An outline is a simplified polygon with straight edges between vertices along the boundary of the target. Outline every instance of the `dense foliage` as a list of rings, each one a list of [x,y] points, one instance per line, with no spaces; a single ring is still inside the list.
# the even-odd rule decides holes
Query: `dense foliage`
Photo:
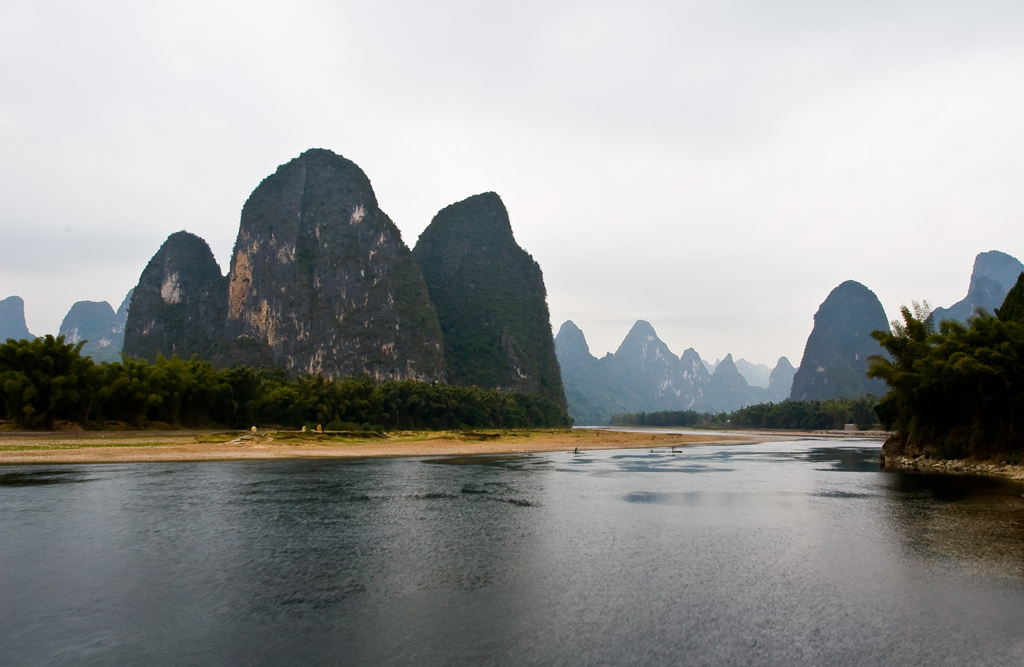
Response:
[[[65,344],[63,337],[48,336],[31,340],[10,340],[0,346],[0,394],[5,418],[24,428],[52,428],[57,421],[72,421],[89,425],[123,421],[139,428],[150,422],[198,427],[215,425],[246,428],[254,424],[297,427],[308,424],[335,425],[338,430],[367,429],[384,430],[407,429],[501,428],[569,426],[570,421],[564,410],[548,398],[533,394],[505,393],[452,385],[396,380],[374,385],[367,377],[330,380],[317,376],[290,378],[281,370],[255,370],[249,367],[219,368],[194,356],[189,360],[159,356],[154,363],[128,358],[121,362],[97,364],[81,354],[82,344]]]
[[[713,427],[717,428],[734,427],[764,429],[822,430],[829,429],[842,429],[846,423],[854,423],[861,429],[869,429],[878,424],[875,408],[877,401],[872,395],[857,399],[831,399],[823,401],[788,401],[753,405],[727,413],[714,414],[691,411],[663,411],[659,412],[615,415],[611,421],[611,425],[628,426],[681,427]]]
[[[907,455],[924,454],[939,458],[986,457],[1024,453],[1024,278],[1023,274],[994,316],[979,310],[966,326],[954,320],[943,321],[936,332],[926,305],[901,308],[903,323],[895,322],[892,331],[877,331],[873,335],[892,358],[872,357],[869,375],[886,380],[891,389],[878,406],[878,413],[886,426],[895,432],[883,451]]]
[[[457,384],[535,392],[546,396],[562,406],[566,405],[559,366],[555,352],[542,272],[536,261],[516,243],[504,205],[496,193],[484,193],[449,206],[438,213],[419,239],[413,253],[420,265],[443,335],[447,380]]]

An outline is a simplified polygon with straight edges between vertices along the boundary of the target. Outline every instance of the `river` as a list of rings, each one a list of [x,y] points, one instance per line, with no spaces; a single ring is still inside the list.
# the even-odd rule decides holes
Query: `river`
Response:
[[[377,665],[1022,665],[1024,657],[1024,487],[993,478],[879,471],[877,440],[811,440],[736,446],[693,446],[672,452],[639,450],[455,458],[13,466],[0,468],[0,665],[358,664]]]

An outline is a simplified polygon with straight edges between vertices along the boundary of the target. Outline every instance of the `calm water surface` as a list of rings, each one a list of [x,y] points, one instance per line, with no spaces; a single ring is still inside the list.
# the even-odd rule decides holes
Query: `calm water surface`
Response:
[[[0,467],[0,665],[182,664],[549,665],[1024,665],[1024,488],[992,479],[880,472],[877,441],[812,441],[688,448],[679,453],[630,451],[469,458]]]

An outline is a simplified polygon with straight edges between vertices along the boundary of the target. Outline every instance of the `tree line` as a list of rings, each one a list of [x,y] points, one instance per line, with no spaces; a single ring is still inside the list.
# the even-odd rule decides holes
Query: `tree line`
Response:
[[[80,352],[85,341],[68,345],[62,336],[49,335],[31,340],[12,340],[0,345],[0,401],[4,420],[26,429],[51,429],[59,422],[72,421],[93,429],[123,423],[139,428],[155,422],[171,426],[248,428],[253,425],[291,427],[320,424],[331,430],[399,430],[424,429],[566,427],[572,425],[567,413],[550,399],[535,394],[509,393],[464,386],[408,380],[373,383],[368,376],[332,380],[319,376],[289,377],[283,369],[256,369],[245,366],[218,368],[206,360],[157,357],[154,362],[126,357],[120,362],[97,364]]]
[[[894,322],[892,331],[879,331],[872,334],[888,354],[871,357],[868,375],[886,380],[891,390],[876,407],[882,423],[895,433],[885,447],[889,451],[907,455],[926,454],[936,458],[992,457],[999,455],[1024,455],[1024,277],[1023,273],[993,316],[980,309],[965,325],[955,321],[942,321],[936,328],[927,303],[901,308],[902,322]]]
[[[693,411],[665,411],[614,415],[611,420],[611,425],[624,426],[732,428],[813,430],[842,429],[847,423],[855,423],[859,429],[870,429],[880,423],[874,409],[878,400],[872,395],[856,399],[831,399],[823,401],[785,401],[778,403],[766,403],[749,406],[731,412],[711,413],[700,413]]]

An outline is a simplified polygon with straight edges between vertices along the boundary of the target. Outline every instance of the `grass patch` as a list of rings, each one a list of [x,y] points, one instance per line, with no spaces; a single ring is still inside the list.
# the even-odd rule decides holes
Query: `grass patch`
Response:
[[[79,442],[77,443],[61,443],[49,445],[0,445],[0,452],[15,451],[42,451],[108,448],[145,447],[152,447],[176,444],[169,442],[118,442],[108,443],[86,442]]]
[[[216,444],[230,441],[251,433],[247,431],[227,431],[221,432],[200,435],[195,438],[195,442],[202,444]]]

